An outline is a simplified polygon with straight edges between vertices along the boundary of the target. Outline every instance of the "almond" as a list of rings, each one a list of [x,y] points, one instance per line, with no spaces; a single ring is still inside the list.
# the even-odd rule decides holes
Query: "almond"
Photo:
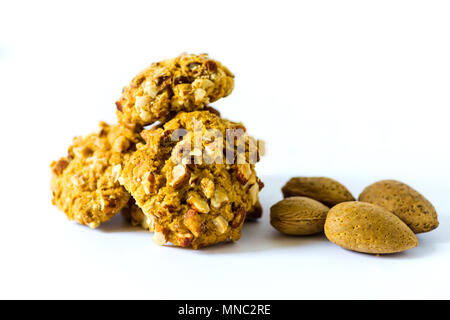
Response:
[[[397,216],[383,208],[369,203],[355,201],[338,204],[329,211],[325,224],[325,234],[330,241],[346,249],[364,253],[381,254],[386,254],[400,252],[416,247],[419,244],[417,238],[411,229],[402,221]]]
[[[355,199],[345,186],[333,179],[325,177],[294,177],[287,182],[282,188],[282,192],[285,198],[296,196],[301,196],[314,199],[329,207],[332,207],[339,203],[347,201],[354,201]]]
[[[359,200],[381,206],[396,215],[412,229],[414,233],[421,233],[430,231],[438,227],[439,223],[436,211],[432,204],[421,194],[409,186],[401,182],[393,180],[381,180],[365,188],[359,197]]]
[[[280,201],[270,208],[270,222],[273,227],[282,233],[290,235],[309,235],[323,232],[325,221],[329,208],[317,201],[306,197],[291,197]]]

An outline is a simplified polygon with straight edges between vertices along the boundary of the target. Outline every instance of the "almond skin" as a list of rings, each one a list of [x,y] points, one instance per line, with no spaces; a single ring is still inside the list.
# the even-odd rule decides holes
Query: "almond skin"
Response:
[[[325,224],[325,236],[332,242],[346,249],[359,252],[375,254],[387,254],[401,252],[415,247],[419,244],[417,238],[410,228],[394,214],[381,207],[368,203],[354,201],[339,204],[329,210]]]
[[[280,201],[272,206],[270,210],[270,222],[273,227],[282,233],[289,235],[310,235],[323,232],[325,221],[329,208],[317,201],[306,197],[291,197]]]
[[[333,179],[325,177],[293,177],[282,187],[282,192],[285,198],[296,196],[302,196],[311,198],[320,202],[329,207],[332,207],[339,203],[349,201],[354,201],[355,199],[345,186]]]
[[[359,197],[359,200],[380,206],[395,214],[412,229],[414,233],[421,233],[430,231],[438,227],[439,223],[436,211],[432,204],[421,194],[409,186],[401,182],[393,180],[381,180],[365,188]]]

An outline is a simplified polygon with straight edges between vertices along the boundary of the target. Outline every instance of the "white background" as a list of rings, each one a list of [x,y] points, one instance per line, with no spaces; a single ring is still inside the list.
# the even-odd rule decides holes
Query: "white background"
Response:
[[[0,5],[0,59],[1,147],[0,298],[409,298],[450,298],[450,174],[449,121],[450,95],[450,2],[444,1],[277,1],[157,1],[73,1],[2,1]],[[153,244],[149,233],[127,226],[120,216],[94,231],[67,221],[64,215],[50,204],[50,161],[64,155],[73,136],[93,132],[99,120],[115,122],[115,102],[125,86],[136,73],[154,61],[176,56],[184,51],[195,53],[206,52],[229,67],[236,74],[236,85],[233,95],[214,104],[225,117],[244,122],[252,134],[267,141],[268,154],[257,168],[266,185],[261,195],[266,215],[261,222],[245,225],[242,239],[234,244],[221,245],[198,251],[160,247]],[[295,175],[330,176],[344,183],[357,196],[366,185],[383,178],[393,178],[406,182],[427,196],[437,209],[441,225],[436,231],[419,236],[420,246],[402,254],[379,257],[348,252],[330,243],[322,236],[302,238],[284,237],[271,228],[268,222],[268,208],[281,198],[280,188],[288,178]]]

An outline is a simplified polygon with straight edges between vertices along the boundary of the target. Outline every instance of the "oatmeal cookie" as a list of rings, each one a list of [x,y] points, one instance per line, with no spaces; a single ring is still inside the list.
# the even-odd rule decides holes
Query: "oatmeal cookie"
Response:
[[[208,111],[195,111],[193,112],[181,112],[166,124],[141,132],[146,144],[138,144],[137,149],[126,162],[120,175],[119,180],[132,195],[143,212],[150,220],[155,229],[154,240],[160,244],[172,243],[176,246],[198,248],[229,240],[236,241],[240,238],[242,225],[248,212],[257,206],[259,192],[263,185],[256,175],[253,164],[259,160],[259,152],[256,140],[247,135],[245,127],[241,124],[226,120]]]
[[[210,103],[227,96],[232,92],[234,85],[234,75],[224,66],[220,62],[210,59],[207,54],[194,55],[185,53],[175,58],[155,63],[138,74],[123,91],[122,95],[116,104],[119,122],[130,126],[134,125],[143,126],[151,124],[157,121],[164,122],[169,118],[171,114],[175,114],[179,111],[192,111],[202,109]]]
[[[74,138],[73,143],[68,150],[68,156],[55,161],[51,165],[52,174],[51,183],[51,188],[53,196],[52,202],[67,215],[69,219],[93,228],[97,227],[120,211],[127,203],[130,197],[129,193],[117,182],[123,160],[135,149],[137,141],[141,141],[140,135],[131,130],[120,125],[111,125],[101,122],[99,130],[89,135]]]

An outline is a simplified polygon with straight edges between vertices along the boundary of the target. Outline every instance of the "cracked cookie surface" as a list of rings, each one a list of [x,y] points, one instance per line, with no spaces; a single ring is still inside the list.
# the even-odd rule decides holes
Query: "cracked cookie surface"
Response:
[[[117,182],[122,163],[129,153],[135,150],[136,143],[141,140],[140,136],[130,129],[119,125],[111,125],[101,122],[99,130],[91,134],[74,138],[72,145],[68,148],[68,156],[52,162],[51,167],[52,172],[51,189],[53,196],[52,202],[67,215],[69,220],[74,220],[81,224],[87,225],[92,228],[98,227],[102,223],[108,220],[122,209],[127,203],[130,197],[129,193]]]
[[[145,126],[157,121],[164,122],[179,111],[192,111],[202,109],[211,103],[230,94],[234,87],[234,75],[224,66],[220,62],[210,59],[207,54],[183,54],[175,58],[155,63],[138,74],[123,90],[121,97],[116,103],[119,122],[128,125]]]
[[[136,205],[135,201],[131,196],[129,203],[123,208],[122,208],[121,212],[124,218],[129,221],[131,225],[135,227],[138,226],[153,233],[154,227],[151,219],[145,215],[140,207]]]
[[[262,182],[257,178],[253,164],[259,160],[259,152],[256,141],[247,135],[244,125],[223,119],[208,111],[195,111],[193,112],[181,112],[166,124],[141,132],[146,144],[138,144],[137,149],[126,162],[121,173],[119,180],[132,195],[154,229],[154,241],[160,244],[172,243],[176,246],[198,248],[229,240],[236,241],[240,238],[242,225],[248,212],[258,205],[258,193],[263,186]],[[244,152],[236,152],[244,144]],[[198,141],[198,132],[202,138]]]

